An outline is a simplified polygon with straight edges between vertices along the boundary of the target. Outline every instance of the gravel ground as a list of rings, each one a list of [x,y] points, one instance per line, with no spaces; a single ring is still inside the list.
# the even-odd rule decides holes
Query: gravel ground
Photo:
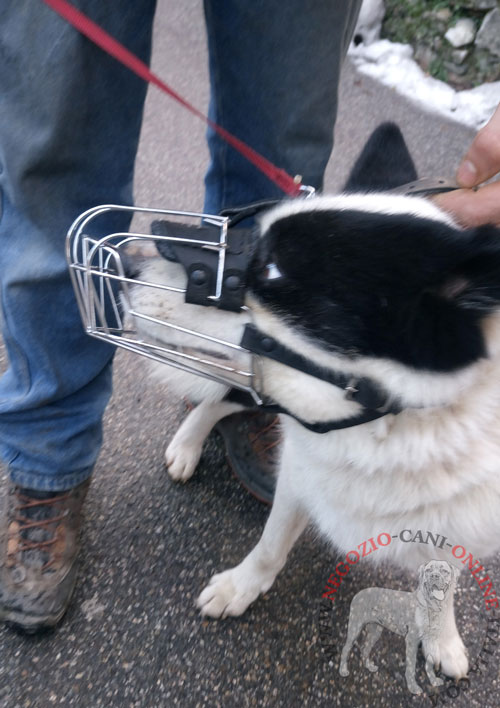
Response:
[[[120,351],[116,361],[115,392],[107,412],[105,443],[87,503],[80,581],[71,608],[58,631],[29,639],[5,629],[0,630],[0,705],[4,708],[48,708],[55,705],[88,708],[198,706],[350,706],[432,706],[429,696],[412,698],[404,685],[404,641],[386,631],[376,647],[379,672],[372,675],[361,666],[357,649],[352,652],[350,677],[338,676],[338,654],[344,640],[350,602],[357,590],[374,585],[412,590],[415,581],[382,566],[376,569],[360,563],[345,580],[333,605],[321,611],[323,630],[319,628],[322,589],[337,561],[334,553],[310,531],[303,535],[272,590],[241,618],[218,622],[201,620],[194,607],[195,598],[213,572],[237,563],[258,539],[268,511],[244,491],[229,473],[220,441],[215,434],[209,439],[197,472],[188,485],[176,486],[168,479],[163,466],[163,451],[184,412],[183,404],[144,378],[142,361]],[[471,136],[467,130],[423,113],[391,91],[359,76],[347,65],[342,84],[336,148],[326,176],[331,190],[342,184],[350,164],[371,130],[382,120],[391,119],[402,125],[422,175],[451,174]],[[206,154],[203,128],[157,93],[149,94],[137,170],[137,203],[194,209],[201,206]],[[159,73],[200,106],[206,105],[207,89],[204,36],[201,11],[169,0],[161,0],[158,11],[154,64]],[[478,588],[464,575],[457,597],[458,622],[472,659],[478,655],[485,638],[486,618]],[[481,675],[472,675],[469,690],[454,699],[443,695],[444,704],[493,708],[500,704],[498,658],[485,655],[490,661]],[[490,575],[500,587],[500,559],[488,562]],[[428,685],[419,659],[417,677],[422,688]]]

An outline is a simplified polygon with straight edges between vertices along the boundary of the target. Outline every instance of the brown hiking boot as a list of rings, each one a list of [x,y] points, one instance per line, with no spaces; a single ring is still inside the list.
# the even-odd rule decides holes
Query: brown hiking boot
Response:
[[[91,480],[87,480],[75,488],[64,492],[44,492],[21,488],[9,480],[5,500],[4,512],[0,522],[0,619],[18,629],[31,633],[43,628],[54,626],[62,617],[68,605],[75,585],[79,530],[81,523],[81,509]]]
[[[254,496],[261,501],[268,504],[272,504],[276,483],[277,468],[281,438],[281,434],[278,415],[246,411],[223,418],[214,428],[221,434],[226,446],[228,461],[235,475],[246,489]]]

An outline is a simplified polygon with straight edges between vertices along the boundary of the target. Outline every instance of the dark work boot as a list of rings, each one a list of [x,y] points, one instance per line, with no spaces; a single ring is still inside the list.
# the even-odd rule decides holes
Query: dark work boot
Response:
[[[226,447],[228,461],[235,475],[246,489],[254,496],[261,501],[268,504],[272,504],[275,488],[281,435],[279,421],[279,416],[258,412],[243,412],[231,415],[219,421],[215,428],[222,436]]]
[[[75,585],[79,530],[81,525],[81,510],[91,480],[87,480],[75,488],[64,492],[44,492],[21,488],[9,480],[6,494],[3,515],[0,520],[0,619],[14,627],[30,633],[56,625],[65,613]]]

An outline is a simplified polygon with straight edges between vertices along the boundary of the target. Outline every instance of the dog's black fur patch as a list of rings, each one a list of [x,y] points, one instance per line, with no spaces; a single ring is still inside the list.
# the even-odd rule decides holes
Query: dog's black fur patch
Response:
[[[351,356],[361,355],[389,358],[418,369],[445,372],[456,370],[487,354],[480,325],[483,316],[500,306],[500,231],[490,226],[464,232],[433,220],[407,215],[389,215],[355,211],[312,210],[287,216],[274,222],[261,241],[249,275],[249,286],[259,299],[309,336],[329,348]],[[352,189],[361,184],[366,191],[378,187],[381,175],[393,175],[393,165],[407,166],[398,173],[398,184],[416,178],[414,167],[398,128],[387,124],[376,131],[357,162],[347,185]],[[276,280],[262,278],[264,265],[275,262],[284,276]]]

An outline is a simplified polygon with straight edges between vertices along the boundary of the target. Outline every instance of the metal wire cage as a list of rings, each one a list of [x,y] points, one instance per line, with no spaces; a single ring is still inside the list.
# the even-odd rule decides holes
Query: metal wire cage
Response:
[[[209,308],[184,304],[185,286],[131,277],[127,272],[126,263],[131,248],[139,251],[145,247],[160,259],[154,244],[159,241],[186,243],[192,246],[216,251],[218,255],[217,273],[213,294],[209,296],[215,303],[220,299],[227,242],[228,218],[192,212],[112,205],[101,205],[86,211],[77,218],[68,232],[66,253],[72,280],[84,328],[89,335],[154,360],[231,387],[250,393],[258,405],[262,402],[259,395],[254,357],[237,343],[216,337],[213,332],[191,329],[182,323],[191,321],[188,311],[183,321],[183,308],[195,307],[206,312]],[[180,237],[151,235],[149,224],[152,217],[161,217],[176,220],[184,224],[211,224],[213,237],[197,240]],[[152,289],[175,301],[175,317],[159,317],[135,306],[142,300],[134,295],[142,289]],[[123,219],[128,222],[132,216],[132,230],[112,231],[104,235],[103,224]],[[233,313],[216,312],[218,317],[241,317]],[[202,316],[198,321],[211,318]],[[141,227],[145,221],[148,228]]]

